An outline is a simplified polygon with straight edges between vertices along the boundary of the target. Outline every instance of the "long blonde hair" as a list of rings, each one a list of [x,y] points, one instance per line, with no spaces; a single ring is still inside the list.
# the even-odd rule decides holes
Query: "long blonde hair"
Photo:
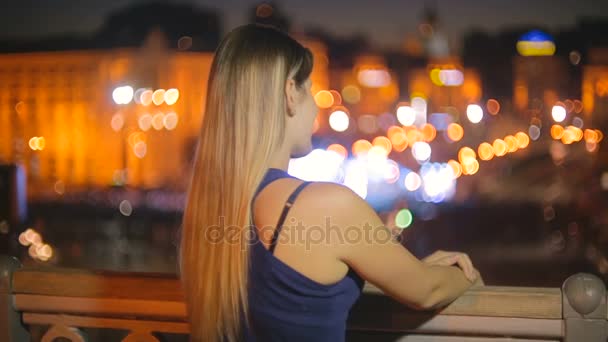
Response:
[[[257,25],[247,25],[235,29],[226,36],[216,51],[209,78],[206,106],[194,162],[183,222],[179,252],[180,275],[188,312],[192,341],[237,341],[247,320],[248,300],[249,243],[252,198],[268,167],[270,157],[281,145],[285,137],[286,112],[285,85],[290,77],[301,87],[312,71],[312,53],[289,36],[273,28]]]

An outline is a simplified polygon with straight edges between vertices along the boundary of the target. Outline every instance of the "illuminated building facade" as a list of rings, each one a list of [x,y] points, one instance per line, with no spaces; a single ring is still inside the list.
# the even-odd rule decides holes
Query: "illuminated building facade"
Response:
[[[164,187],[182,189],[186,186],[188,172],[202,118],[208,77],[213,57],[211,52],[184,52],[168,49],[162,33],[157,31],[150,34],[143,46],[138,48],[78,51],[14,53],[0,55],[0,163],[20,163],[27,169],[30,195],[54,191],[60,193],[83,189],[125,184],[142,188]],[[323,45],[315,41],[302,41],[311,49],[317,62],[312,76],[315,87],[322,89],[328,86],[327,65],[327,55]],[[131,88],[132,93],[121,93],[125,104],[116,104],[116,95],[121,103],[120,89]]]
[[[590,50],[589,57],[589,63],[583,67],[582,95],[583,109],[585,116],[593,121],[593,125],[597,125],[603,128],[608,127],[608,119],[601,115],[591,115],[594,113],[604,113],[608,112],[608,48],[598,49]]]

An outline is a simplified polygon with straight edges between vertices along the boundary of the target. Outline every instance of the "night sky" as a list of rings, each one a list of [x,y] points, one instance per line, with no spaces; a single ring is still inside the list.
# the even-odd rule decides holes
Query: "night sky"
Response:
[[[525,25],[535,25],[551,30],[572,27],[580,16],[608,17],[608,0],[434,0],[376,0],[279,0],[278,4],[292,20],[296,29],[314,27],[319,27],[338,35],[349,35],[353,33],[362,33],[368,36],[375,45],[384,47],[400,45],[406,33],[414,31],[421,18],[425,4],[436,4],[443,30],[456,40],[473,27],[493,32],[504,28]],[[60,33],[78,33],[85,34],[96,30],[109,13],[135,3],[148,2],[145,0],[0,0],[0,38],[38,37]],[[217,10],[222,16],[224,31],[246,22],[249,9],[260,0],[160,0],[169,3],[191,3]]]

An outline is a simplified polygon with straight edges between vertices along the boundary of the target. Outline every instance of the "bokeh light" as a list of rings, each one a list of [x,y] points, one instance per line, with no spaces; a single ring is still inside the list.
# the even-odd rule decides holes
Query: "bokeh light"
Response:
[[[131,102],[133,98],[134,92],[133,88],[130,86],[121,86],[116,88],[115,88],[112,93],[112,97],[115,103],[120,105],[121,104],[127,104]]]
[[[510,153],[516,152],[518,149],[518,144],[517,140],[514,136],[510,135],[509,135],[504,138],[504,140],[507,145],[507,151]]]
[[[401,209],[397,214],[395,217],[395,224],[397,228],[403,229],[407,228],[412,224],[413,220],[413,216],[410,210],[406,209]]]
[[[361,157],[367,154],[370,149],[371,149],[373,145],[368,141],[364,139],[360,139],[360,140],[355,141],[352,146],[352,152],[355,157]]]
[[[416,119],[416,114],[414,110],[411,106],[403,104],[404,105],[400,105],[397,109],[397,118],[399,122],[400,123],[405,126],[411,126],[415,123]]]
[[[179,90],[175,88],[170,88],[172,89],[168,89],[164,94],[164,102],[168,105],[172,105],[176,103],[178,101],[179,97]]]
[[[172,130],[176,128],[178,123],[178,115],[174,112],[168,112],[164,117],[163,124],[164,122],[164,127],[168,130]]]
[[[464,130],[461,125],[460,125],[456,123],[452,123],[448,125],[447,131],[447,135],[450,140],[454,142],[460,141],[463,138],[464,134]]]
[[[427,142],[430,142],[434,140],[436,136],[436,130],[434,126],[430,124],[425,124],[420,130],[423,136],[423,140]]]
[[[327,147],[327,151],[331,151],[337,154],[342,157],[343,161],[344,160],[348,157],[348,152],[346,148],[343,145],[339,144],[332,144]]]
[[[412,171],[407,174],[404,181],[405,188],[409,191],[415,191],[419,189],[422,184],[422,180],[420,176],[415,172]]]
[[[419,163],[423,163],[429,160],[430,160],[431,155],[432,151],[431,147],[428,143],[420,141],[415,143],[412,146],[412,154],[414,157]]]
[[[496,115],[499,113],[501,106],[500,108],[500,103],[495,99],[489,99],[486,104],[487,111],[492,115]]]
[[[377,136],[372,142],[373,147],[378,147],[384,150],[387,156],[391,151],[392,149],[392,144],[390,140],[387,137],[383,136]]]
[[[539,139],[541,134],[540,126],[532,125],[529,127],[528,133],[530,138],[535,141]]]
[[[493,143],[492,145],[494,150],[494,154],[499,157],[505,156],[508,151],[508,146],[506,142],[504,140],[500,139],[496,139]]]
[[[344,101],[350,104],[356,104],[360,102],[361,98],[361,93],[360,88],[354,85],[346,85],[342,90],[342,97]]]
[[[343,132],[347,130],[349,126],[349,121],[350,121],[349,117],[347,113],[341,110],[337,110],[333,112],[332,112],[329,117],[329,124],[332,129],[337,132]]]
[[[494,153],[493,146],[490,144],[486,142],[483,143],[478,146],[478,154],[480,159],[486,161],[490,160],[494,157]]]
[[[154,91],[152,97],[152,101],[155,105],[159,106],[164,102],[165,96],[165,90],[163,89],[158,89]]]
[[[564,121],[567,115],[565,107],[561,105],[556,105],[552,107],[552,117],[554,121],[559,123]]]
[[[465,165],[470,163],[474,160],[476,160],[476,154],[474,150],[469,147],[464,147],[459,150],[458,157],[459,160],[462,165]]]
[[[334,104],[334,98],[331,92],[326,90],[322,90],[315,94],[314,99],[316,103],[319,108],[329,108],[333,106]]]
[[[467,117],[471,123],[477,124],[478,123],[483,119],[483,109],[478,105],[475,104],[471,104],[467,106]]]
[[[462,174],[462,168],[460,163],[454,160],[449,160],[447,163],[447,165],[451,167],[454,178],[455,179],[459,178]]]
[[[530,138],[529,137],[526,133],[522,132],[518,132],[515,136],[516,140],[517,140],[518,146],[519,149],[523,149],[527,148],[530,142]]]
[[[561,139],[564,133],[564,129],[562,126],[558,125],[552,125],[551,129],[550,130],[551,137],[556,140],[557,140]]]

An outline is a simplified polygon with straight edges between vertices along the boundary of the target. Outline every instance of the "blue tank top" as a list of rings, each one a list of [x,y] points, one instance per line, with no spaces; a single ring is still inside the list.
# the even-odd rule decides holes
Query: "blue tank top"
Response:
[[[269,249],[264,246],[259,239],[258,232],[253,226],[253,242],[250,248],[250,267],[248,299],[249,303],[249,329],[245,329],[245,341],[287,341],[294,342],[301,341],[330,342],[344,341],[347,317],[350,309],[360,295],[364,280],[350,268],[345,277],[336,283],[328,285],[319,283],[300,273],[273,255],[274,247],[284,219],[298,194],[309,182],[304,182],[291,194],[279,219]],[[294,178],[283,170],[270,168],[258,188],[256,195],[266,186],[277,179],[289,177]]]

